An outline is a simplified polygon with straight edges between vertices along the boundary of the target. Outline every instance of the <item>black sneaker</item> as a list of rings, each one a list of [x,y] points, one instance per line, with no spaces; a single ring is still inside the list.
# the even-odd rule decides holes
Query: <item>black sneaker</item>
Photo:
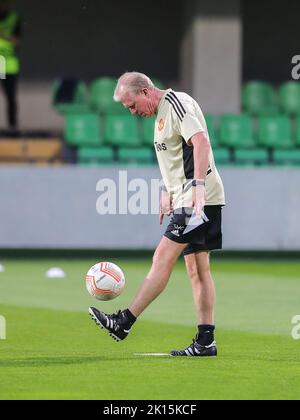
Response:
[[[117,341],[120,341],[125,339],[130,331],[131,328],[124,316],[123,312],[120,310],[115,314],[110,315],[103,312],[93,307],[89,307],[89,313],[92,318],[95,322],[101,329],[105,328],[109,333],[110,336]]]
[[[206,346],[201,345],[194,339],[192,344],[185,349],[183,350],[174,350],[170,352],[171,357],[172,356],[188,356],[209,357],[216,357],[217,355],[217,348],[216,343],[214,340],[210,345]]]

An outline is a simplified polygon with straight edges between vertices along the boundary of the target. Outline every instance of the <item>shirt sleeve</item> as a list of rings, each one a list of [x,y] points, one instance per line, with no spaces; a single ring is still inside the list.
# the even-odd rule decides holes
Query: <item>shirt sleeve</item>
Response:
[[[201,123],[198,116],[196,114],[195,110],[193,106],[189,104],[183,104],[181,113],[176,113],[177,125],[176,123],[179,134],[184,138],[184,140],[188,143],[192,136],[196,134],[201,132],[205,132],[205,129]]]

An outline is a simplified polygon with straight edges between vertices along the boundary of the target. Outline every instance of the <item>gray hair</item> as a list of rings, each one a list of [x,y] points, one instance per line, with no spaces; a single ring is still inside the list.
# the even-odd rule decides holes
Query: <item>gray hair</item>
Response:
[[[150,89],[154,89],[154,85],[150,78],[143,73],[133,72],[125,72],[118,80],[117,85],[114,93],[114,97],[113,97],[116,102],[119,102],[126,92],[130,94],[135,95],[140,93],[144,88]]]

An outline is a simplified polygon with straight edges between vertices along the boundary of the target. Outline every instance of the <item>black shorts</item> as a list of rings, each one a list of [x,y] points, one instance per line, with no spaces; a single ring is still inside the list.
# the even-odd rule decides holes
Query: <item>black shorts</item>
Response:
[[[221,226],[222,218],[222,205],[217,205],[215,206],[204,206],[204,214],[202,218],[195,218],[192,208],[187,208],[175,209],[164,236],[177,243],[188,244],[184,250],[182,254],[186,255],[201,251],[209,251],[218,249],[222,249],[222,230]]]

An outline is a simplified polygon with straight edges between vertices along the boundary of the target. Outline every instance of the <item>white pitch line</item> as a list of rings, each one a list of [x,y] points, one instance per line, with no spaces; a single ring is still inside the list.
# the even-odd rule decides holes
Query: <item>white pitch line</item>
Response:
[[[152,356],[157,357],[170,356],[170,354],[166,353],[134,353],[135,356]]]

